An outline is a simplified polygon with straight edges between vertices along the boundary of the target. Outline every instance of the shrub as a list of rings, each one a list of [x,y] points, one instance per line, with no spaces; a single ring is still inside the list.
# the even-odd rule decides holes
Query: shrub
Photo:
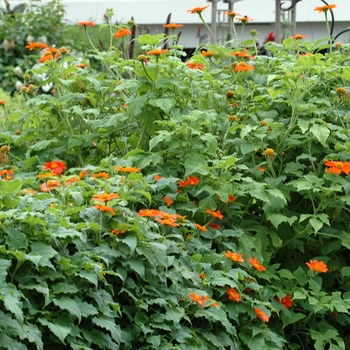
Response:
[[[320,45],[289,37],[280,45],[272,43],[267,46],[272,57],[253,55],[256,49],[250,40],[236,47],[208,45],[203,53],[199,49],[189,61],[183,64],[181,47],[176,44],[176,37],[141,35],[137,39],[144,53],[131,61],[123,50],[130,34],[124,31],[125,36],[116,37],[109,51],[90,50],[81,61],[66,50],[59,50],[34,73],[44,73],[55,86],[54,95],[36,95],[36,86],[28,86],[22,91],[27,101],[21,113],[13,113],[6,121],[7,132],[2,133],[1,232],[0,346],[5,348],[46,347],[64,348],[177,349],[344,349],[349,342],[350,307],[348,254],[349,246],[349,119],[348,112],[349,48],[326,45],[330,52],[323,55],[316,53]],[[88,34],[93,23],[85,21],[80,29]],[[166,40],[175,41],[169,51],[162,48]],[[110,24],[112,33],[127,27]],[[92,58],[99,68],[88,64]],[[252,45],[248,51],[241,48]]]

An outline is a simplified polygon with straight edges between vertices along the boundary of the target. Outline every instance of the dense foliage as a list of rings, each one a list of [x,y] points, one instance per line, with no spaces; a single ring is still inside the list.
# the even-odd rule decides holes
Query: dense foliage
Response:
[[[112,45],[108,51],[90,50],[82,59],[74,56],[65,48],[42,56],[43,66],[26,72],[26,85],[22,90],[25,101],[20,111],[6,111],[7,101],[0,100],[3,110],[0,157],[1,162],[0,261],[0,347],[6,349],[200,349],[349,349],[350,273],[349,261],[350,237],[350,186],[349,99],[349,47],[338,45],[324,55],[317,53],[320,44],[289,38],[281,45],[270,43],[267,48],[272,56],[252,56],[256,49],[244,50],[253,41],[224,46],[204,46],[186,63],[181,62],[182,47],[176,44],[176,35],[141,35],[136,39],[144,52],[135,60],[127,59],[128,26],[110,24]],[[31,80],[34,74],[44,74],[55,87],[51,95],[36,94],[39,86]],[[93,22],[80,22],[80,30],[88,34]],[[166,41],[173,44],[169,50],[161,49]]]

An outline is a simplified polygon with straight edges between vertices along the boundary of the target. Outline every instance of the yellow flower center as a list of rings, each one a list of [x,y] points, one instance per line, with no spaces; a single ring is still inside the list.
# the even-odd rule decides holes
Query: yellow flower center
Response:
[[[343,163],[341,162],[335,162],[335,167],[339,169],[342,169],[343,167]]]
[[[52,163],[51,168],[54,169],[58,167],[57,163]]]

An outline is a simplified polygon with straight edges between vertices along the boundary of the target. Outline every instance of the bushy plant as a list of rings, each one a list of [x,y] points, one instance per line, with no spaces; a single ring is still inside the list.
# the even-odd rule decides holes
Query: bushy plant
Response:
[[[0,274],[0,348],[106,349],[342,349],[349,348],[350,303],[348,254],[350,247],[349,224],[350,157],[349,150],[349,47],[288,38],[281,44],[268,44],[271,57],[255,55],[254,41],[232,41],[230,46],[207,45],[184,64],[181,60],[183,53],[177,42],[175,23],[170,36],[144,34],[136,38],[144,51],[134,61],[127,58],[124,48],[130,34],[127,26],[110,24],[113,36],[110,50],[102,52],[94,48],[81,59],[62,49],[48,57],[40,69],[27,72],[29,84],[32,74],[45,74],[56,90],[50,95],[37,95],[35,85],[27,85],[22,91],[27,100],[21,113],[13,113],[5,120],[6,132],[1,133],[1,151]],[[80,22],[80,30],[88,34],[93,22]],[[324,56],[316,52],[321,46],[330,49]],[[169,50],[162,48],[166,41],[175,43]]]
[[[24,3],[12,8],[8,2],[6,8],[2,9],[0,15],[2,29],[0,33],[0,74],[1,88],[8,92],[13,93],[20,90],[23,85],[23,72],[31,68],[36,62],[30,51],[25,46],[30,42],[42,42],[51,45],[63,46],[66,42],[64,18],[64,7],[59,0],[53,0],[47,3],[41,4],[39,0],[33,0],[30,5]]]

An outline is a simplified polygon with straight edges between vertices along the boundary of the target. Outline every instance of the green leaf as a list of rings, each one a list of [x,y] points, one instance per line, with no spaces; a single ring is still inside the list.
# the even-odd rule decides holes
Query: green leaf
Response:
[[[120,239],[121,241],[127,245],[130,249],[130,253],[132,254],[135,250],[137,246],[137,237],[135,235],[131,234],[128,235]]]
[[[91,271],[87,271],[81,270],[77,275],[84,279],[85,279],[91,283],[96,287],[97,287],[98,283],[98,279],[95,273]]]
[[[309,124],[310,124],[308,120],[306,120],[299,118],[301,119],[298,119],[297,123],[299,127],[303,134],[309,129]]]
[[[57,319],[53,321],[56,323],[49,322],[47,319],[43,318],[38,318],[38,320],[42,325],[47,326],[52,333],[64,344],[65,344],[64,339],[71,333],[71,329],[66,322],[61,322]]]
[[[340,76],[342,78],[346,80],[350,80],[350,67],[342,67],[343,72],[342,73]]]
[[[107,330],[111,333],[112,337],[117,343],[121,343],[122,339],[121,334],[121,330],[119,326],[118,326],[113,318],[109,318],[104,316],[100,316],[98,317],[93,317],[91,321],[96,325]]]
[[[21,189],[22,185],[22,184],[21,180],[17,179],[15,179],[11,181],[1,181],[0,184],[0,194],[4,196],[6,195],[10,195],[15,193],[19,193]]]
[[[39,265],[42,266],[46,266],[55,269],[54,265],[51,263],[50,259],[58,255],[58,252],[51,247],[51,246],[46,244],[42,242],[35,242],[31,244],[32,253],[37,253],[40,257],[40,260]]]
[[[50,140],[45,140],[39,141],[35,144],[33,146],[29,146],[30,149],[34,151],[40,151],[46,149],[51,146],[56,144],[58,140],[55,138],[54,138]]]
[[[206,143],[205,151],[210,155],[215,155],[217,152],[217,140],[215,136],[211,134],[207,133],[205,134],[200,136],[200,139]]]
[[[9,250],[17,250],[26,249],[28,246],[27,236],[22,232],[15,229],[16,228],[8,227],[6,230],[7,236],[5,241],[8,246]]]
[[[83,196],[80,192],[76,191],[71,191],[70,194],[74,200],[76,206],[80,206],[83,202],[84,200]]]
[[[11,260],[0,259],[0,285],[3,286],[6,280],[8,273],[8,269],[11,265],[12,264]]]
[[[58,227],[60,228],[54,229],[51,232],[53,237],[60,238],[69,238],[67,237],[73,238],[77,237],[81,239],[81,240],[85,242],[85,238],[82,234],[82,233],[72,229],[67,229],[63,227]]]
[[[152,197],[150,193],[146,191],[142,190],[135,190],[134,192],[142,194],[149,202],[150,205],[152,201]]]
[[[81,313],[79,305],[72,299],[64,296],[59,299],[54,298],[53,301],[53,303],[61,309],[63,310],[67,310],[70,314],[77,317],[79,321],[80,324],[81,320]]]
[[[27,326],[25,323],[19,333],[19,336],[21,340],[26,339],[30,342],[35,344],[37,350],[43,350],[44,348],[44,344],[42,340],[42,334],[38,328],[37,325],[28,324]]]
[[[165,113],[169,113],[172,108],[173,108],[175,104],[175,100],[171,98],[161,98],[157,99],[149,100],[148,104],[149,103],[152,106],[160,108]]]
[[[164,34],[153,35],[147,34],[142,34],[144,35],[139,35],[137,40],[138,40],[141,45],[151,45],[149,46],[159,45],[164,37]]]
[[[159,135],[153,138],[149,141],[149,149],[150,151],[161,142],[164,141],[169,142],[171,138],[172,134],[172,133],[163,130]]]
[[[326,141],[330,133],[330,131],[326,126],[322,125],[315,124],[311,126],[310,131],[318,140],[323,146],[326,146]]]
[[[28,348],[24,344],[20,343],[16,340],[3,333],[1,334],[0,335],[0,348],[5,350],[27,350]]]
[[[272,213],[267,215],[268,220],[270,220],[274,227],[277,229],[280,224],[284,222],[288,222],[288,223],[291,227],[293,224],[297,219],[297,217],[296,216],[288,217],[284,215],[277,213]]]
[[[16,319],[22,322],[23,322],[24,319],[23,314],[23,304],[20,299],[22,294],[17,290],[15,286],[11,285],[7,285],[3,290],[0,290],[0,300],[2,300],[6,309],[15,315]]]
[[[315,231],[316,234],[323,226],[323,222],[319,220],[318,219],[313,217],[309,221],[311,225]]]
[[[145,268],[142,261],[140,260],[133,259],[129,259],[122,265],[126,266],[124,265],[128,266],[138,274],[139,274],[141,278],[144,278],[145,270]]]
[[[70,284],[63,282],[59,282],[57,283],[52,285],[53,294],[74,294],[79,292],[79,290],[74,284]]]

